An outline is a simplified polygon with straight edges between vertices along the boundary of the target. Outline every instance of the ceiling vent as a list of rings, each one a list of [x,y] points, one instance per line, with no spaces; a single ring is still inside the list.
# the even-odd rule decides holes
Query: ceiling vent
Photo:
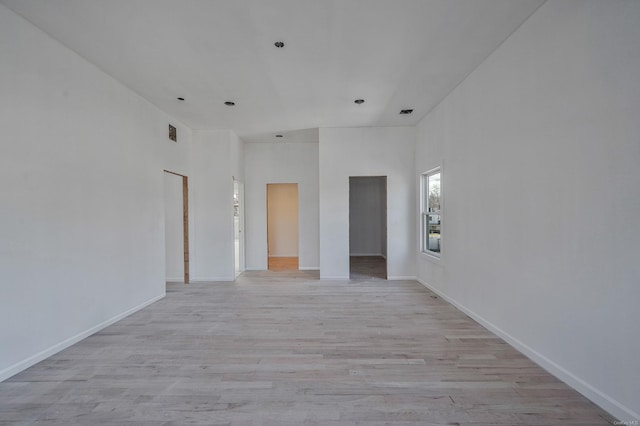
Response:
[[[169,124],[169,129],[168,133],[169,139],[175,142],[177,142],[177,129],[173,125]]]
[[[401,110],[399,114],[406,115],[411,114],[413,111],[413,109],[404,109],[402,110]]]

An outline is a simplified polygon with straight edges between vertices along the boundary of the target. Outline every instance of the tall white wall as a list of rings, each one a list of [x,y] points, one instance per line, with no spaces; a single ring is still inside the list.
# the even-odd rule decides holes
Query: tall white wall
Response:
[[[349,199],[349,248],[351,256],[386,256],[386,183],[384,177],[350,178]]]
[[[267,223],[268,245],[268,255],[271,257],[298,257],[298,252],[299,231],[298,222],[298,191],[297,184],[269,184],[267,191]]]
[[[165,281],[184,282],[184,238],[182,177],[172,174],[164,173],[165,239]],[[166,143],[161,144],[164,169],[188,177],[188,214],[189,253],[191,257],[194,252],[193,236],[195,232],[193,225],[193,210],[192,206],[194,199],[191,183],[194,177],[192,173],[193,139],[193,131],[189,128],[178,124],[174,121],[170,120],[171,125],[177,126],[177,143],[166,138]],[[191,271],[195,265],[192,257],[189,263]]]
[[[349,279],[349,176],[387,176],[387,225],[387,269],[389,278],[415,277],[415,239],[416,231],[413,199],[415,195],[415,179],[413,174],[416,131],[414,127],[389,127],[385,128],[320,128],[319,160],[320,168],[320,270],[322,278]]]
[[[117,82],[4,7],[0,5],[0,127],[3,133],[0,142],[0,269],[2,273],[2,293],[0,300],[0,379],[4,379],[120,318],[162,297],[165,293],[164,270],[164,207],[163,170],[171,164],[179,169],[189,155],[184,145],[167,141],[167,124],[173,122],[186,144],[190,143],[190,131]],[[177,154],[171,161],[165,155],[170,152]]]
[[[267,234],[266,189],[267,183],[298,183],[299,207],[299,269],[319,269],[319,217],[318,205],[319,201],[318,188],[318,143],[246,143],[245,148],[245,189],[246,269],[267,270]]]
[[[245,181],[245,173],[244,169],[245,155],[245,146],[243,141],[239,138],[235,132],[231,130],[229,134],[230,141],[231,167],[232,178],[242,183],[246,182]]]
[[[192,199],[189,206],[192,210],[192,251],[191,280],[196,281],[231,281],[235,280],[234,261],[233,194],[233,178],[243,179],[244,148],[243,143],[231,130],[222,130],[218,131],[194,131],[191,164],[190,195]]]
[[[640,1],[565,0],[547,2],[449,96],[420,123],[413,181],[418,182],[418,174],[442,163],[444,201],[442,262],[435,262],[418,254],[419,278],[620,419],[637,419],[640,412],[640,329],[638,325],[638,302],[640,298],[640,135],[640,83]]]

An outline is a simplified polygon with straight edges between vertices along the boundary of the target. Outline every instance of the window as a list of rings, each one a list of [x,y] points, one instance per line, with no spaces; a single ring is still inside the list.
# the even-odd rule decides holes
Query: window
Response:
[[[441,208],[442,202],[441,179],[441,169],[439,167],[421,175],[421,192],[422,196],[421,217],[421,251],[427,254],[440,257],[441,245]]]

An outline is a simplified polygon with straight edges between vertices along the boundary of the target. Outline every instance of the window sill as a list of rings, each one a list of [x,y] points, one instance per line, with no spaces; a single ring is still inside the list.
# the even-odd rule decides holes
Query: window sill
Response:
[[[420,254],[421,254],[421,258],[429,261],[433,263],[438,265],[443,266],[443,262],[441,256],[437,256],[421,251]]]

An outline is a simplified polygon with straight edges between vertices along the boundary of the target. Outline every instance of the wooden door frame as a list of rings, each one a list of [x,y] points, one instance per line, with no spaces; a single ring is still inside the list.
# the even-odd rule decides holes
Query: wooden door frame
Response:
[[[178,176],[182,178],[183,207],[183,242],[184,246],[183,250],[184,258],[184,283],[189,285],[189,223],[188,216],[189,212],[188,201],[188,177],[184,175],[174,172],[165,169],[164,172]]]

